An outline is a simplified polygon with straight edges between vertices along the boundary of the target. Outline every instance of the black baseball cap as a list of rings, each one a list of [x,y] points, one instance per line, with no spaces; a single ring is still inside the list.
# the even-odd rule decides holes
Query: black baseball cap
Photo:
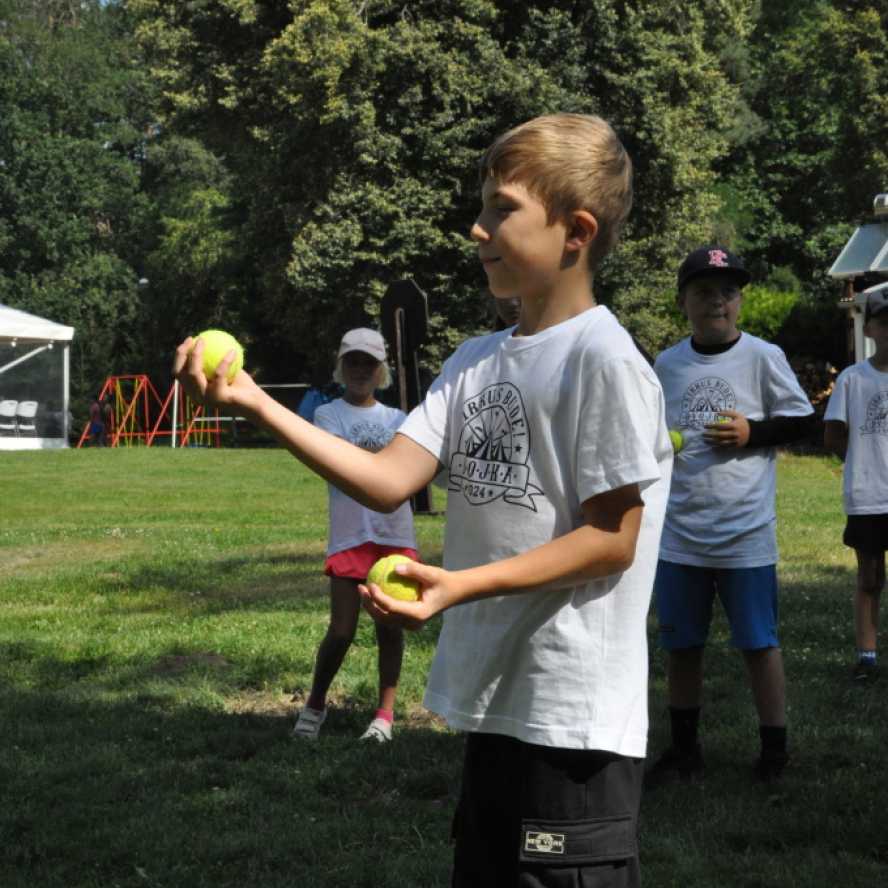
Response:
[[[694,278],[706,274],[730,274],[743,286],[750,282],[751,277],[742,260],[722,247],[715,245],[707,245],[692,251],[685,259],[678,270],[678,287],[679,291]]]

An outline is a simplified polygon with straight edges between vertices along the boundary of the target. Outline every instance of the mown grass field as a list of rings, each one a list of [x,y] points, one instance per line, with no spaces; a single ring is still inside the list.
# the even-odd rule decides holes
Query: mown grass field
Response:
[[[438,631],[437,621],[408,638],[399,704],[397,742],[383,748],[357,743],[375,699],[375,643],[367,618],[333,688],[334,709],[318,745],[296,744],[288,738],[297,701],[308,691],[315,649],[326,628],[327,587],[321,571],[326,531],[325,486],[281,450],[132,450],[2,453],[0,492],[0,887],[74,888],[223,886],[416,888],[448,885],[450,815],[458,786],[462,741],[421,708],[422,689]],[[841,545],[840,464],[815,456],[783,456],[780,462],[780,523],[783,639],[789,686],[793,764],[778,789],[753,785],[748,774],[757,748],[756,723],[739,656],[727,648],[724,621],[718,618],[710,651],[703,733],[708,769],[705,785],[658,790],[644,800],[641,829],[643,874],[646,886],[874,886],[888,883],[888,837],[881,820],[888,801],[888,680],[863,689],[850,683],[853,559]],[[651,753],[668,742],[662,657],[652,648]],[[439,561],[443,517],[419,516],[417,523],[424,557]]]

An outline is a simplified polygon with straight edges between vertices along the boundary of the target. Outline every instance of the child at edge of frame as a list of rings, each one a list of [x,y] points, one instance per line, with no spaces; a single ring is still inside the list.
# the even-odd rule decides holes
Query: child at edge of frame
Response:
[[[737,328],[743,288],[751,278],[741,258],[714,244],[691,251],[678,270],[677,304],[691,325],[691,335],[658,355],[654,368],[664,388],[668,425],[681,433],[682,444],[676,455],[654,589],[660,646],[667,651],[667,679],[671,743],[645,776],[648,789],[673,781],[696,782],[704,777],[704,759],[698,737],[703,698],[704,656],[716,595],[721,601],[730,625],[731,645],[742,652],[759,724],[760,754],[753,764],[752,775],[766,784],[778,780],[788,761],[784,669],[778,633],[776,510],[776,447],[810,435],[814,410],[780,348]]]
[[[885,418],[888,408],[888,281],[865,289],[864,332],[876,344],[873,355],[844,369],[838,376],[824,415],[824,445],[844,461],[843,478],[843,504],[847,519],[842,541],[856,552],[857,574],[853,605],[854,625],[857,654],[852,676],[855,682],[867,683],[877,677],[877,647],[880,597],[885,584],[885,552],[888,547],[888,425]]]
[[[411,506],[407,501],[389,515],[370,510],[330,484],[328,488],[329,508],[329,528],[325,573],[330,579],[330,618],[328,629],[318,649],[310,693],[296,719],[293,739],[316,740],[327,715],[327,693],[354,639],[361,607],[359,584],[364,583],[371,567],[379,558],[398,553],[414,560],[418,559]],[[376,401],[375,391],[388,388],[392,379],[387,365],[385,340],[375,329],[357,328],[347,331],[340,342],[333,379],[345,387],[342,396],[314,409],[313,424],[368,451],[379,451],[389,442],[406,417],[402,411]],[[403,629],[377,621],[375,627],[378,655],[378,708],[361,739],[385,743],[393,739],[394,708],[403,655]]]
[[[632,163],[612,127],[598,116],[563,113],[537,117],[496,138],[481,160],[481,209],[470,231],[493,296],[521,299],[518,326],[467,340],[458,348],[388,446],[373,454],[310,426],[272,400],[242,371],[227,385],[225,360],[210,381],[201,370],[201,344],[188,339],[177,349],[174,370],[191,397],[206,403],[231,405],[272,432],[297,458],[367,506],[384,511],[394,509],[444,469],[449,480],[443,568],[419,564],[398,566],[399,572],[420,582],[422,595],[416,603],[393,600],[374,585],[360,587],[365,607],[376,620],[415,629],[442,611],[443,623],[423,703],[466,736],[462,784],[453,823],[455,888],[507,888],[588,883],[625,888],[640,885],[636,829],[648,725],[646,623],[672,463],[662,389],[655,375],[617,320],[592,294],[595,268],[615,244],[631,206]]]

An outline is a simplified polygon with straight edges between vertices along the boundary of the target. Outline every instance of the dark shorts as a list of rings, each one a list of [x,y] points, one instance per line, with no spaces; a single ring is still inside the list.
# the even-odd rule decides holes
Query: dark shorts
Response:
[[[871,515],[848,515],[843,537],[844,544],[856,550],[871,554],[880,554],[888,550],[888,514],[873,514]]]
[[[661,647],[669,651],[701,647],[706,643],[711,622],[714,599],[717,595],[722,602],[731,630],[731,644],[741,650],[757,650],[780,646],[777,634],[778,611],[776,565],[750,568],[707,568],[659,560],[654,589]]]
[[[636,834],[644,761],[595,750],[567,750],[534,745],[501,735],[474,733],[467,736],[461,793],[453,824],[455,847],[451,888],[638,888],[640,881]]]

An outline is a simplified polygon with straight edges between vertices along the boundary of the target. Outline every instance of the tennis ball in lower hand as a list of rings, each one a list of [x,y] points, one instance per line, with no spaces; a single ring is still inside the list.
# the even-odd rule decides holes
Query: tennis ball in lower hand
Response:
[[[383,592],[392,597],[400,600],[413,601],[418,600],[419,596],[420,585],[414,580],[400,575],[395,572],[395,566],[400,563],[408,563],[413,560],[403,555],[393,554],[379,559],[371,568],[367,577],[367,582],[376,584]]]
[[[683,436],[679,430],[670,428],[669,433],[674,452],[676,453],[680,452],[684,444]]]
[[[226,332],[215,329],[208,329],[198,334],[195,340],[202,339],[204,343],[203,360],[203,367],[204,373],[209,379],[215,375],[217,366],[232,349],[237,353],[228,371],[227,378],[229,382],[233,380],[239,370],[243,368],[244,352],[243,348],[234,337]]]

